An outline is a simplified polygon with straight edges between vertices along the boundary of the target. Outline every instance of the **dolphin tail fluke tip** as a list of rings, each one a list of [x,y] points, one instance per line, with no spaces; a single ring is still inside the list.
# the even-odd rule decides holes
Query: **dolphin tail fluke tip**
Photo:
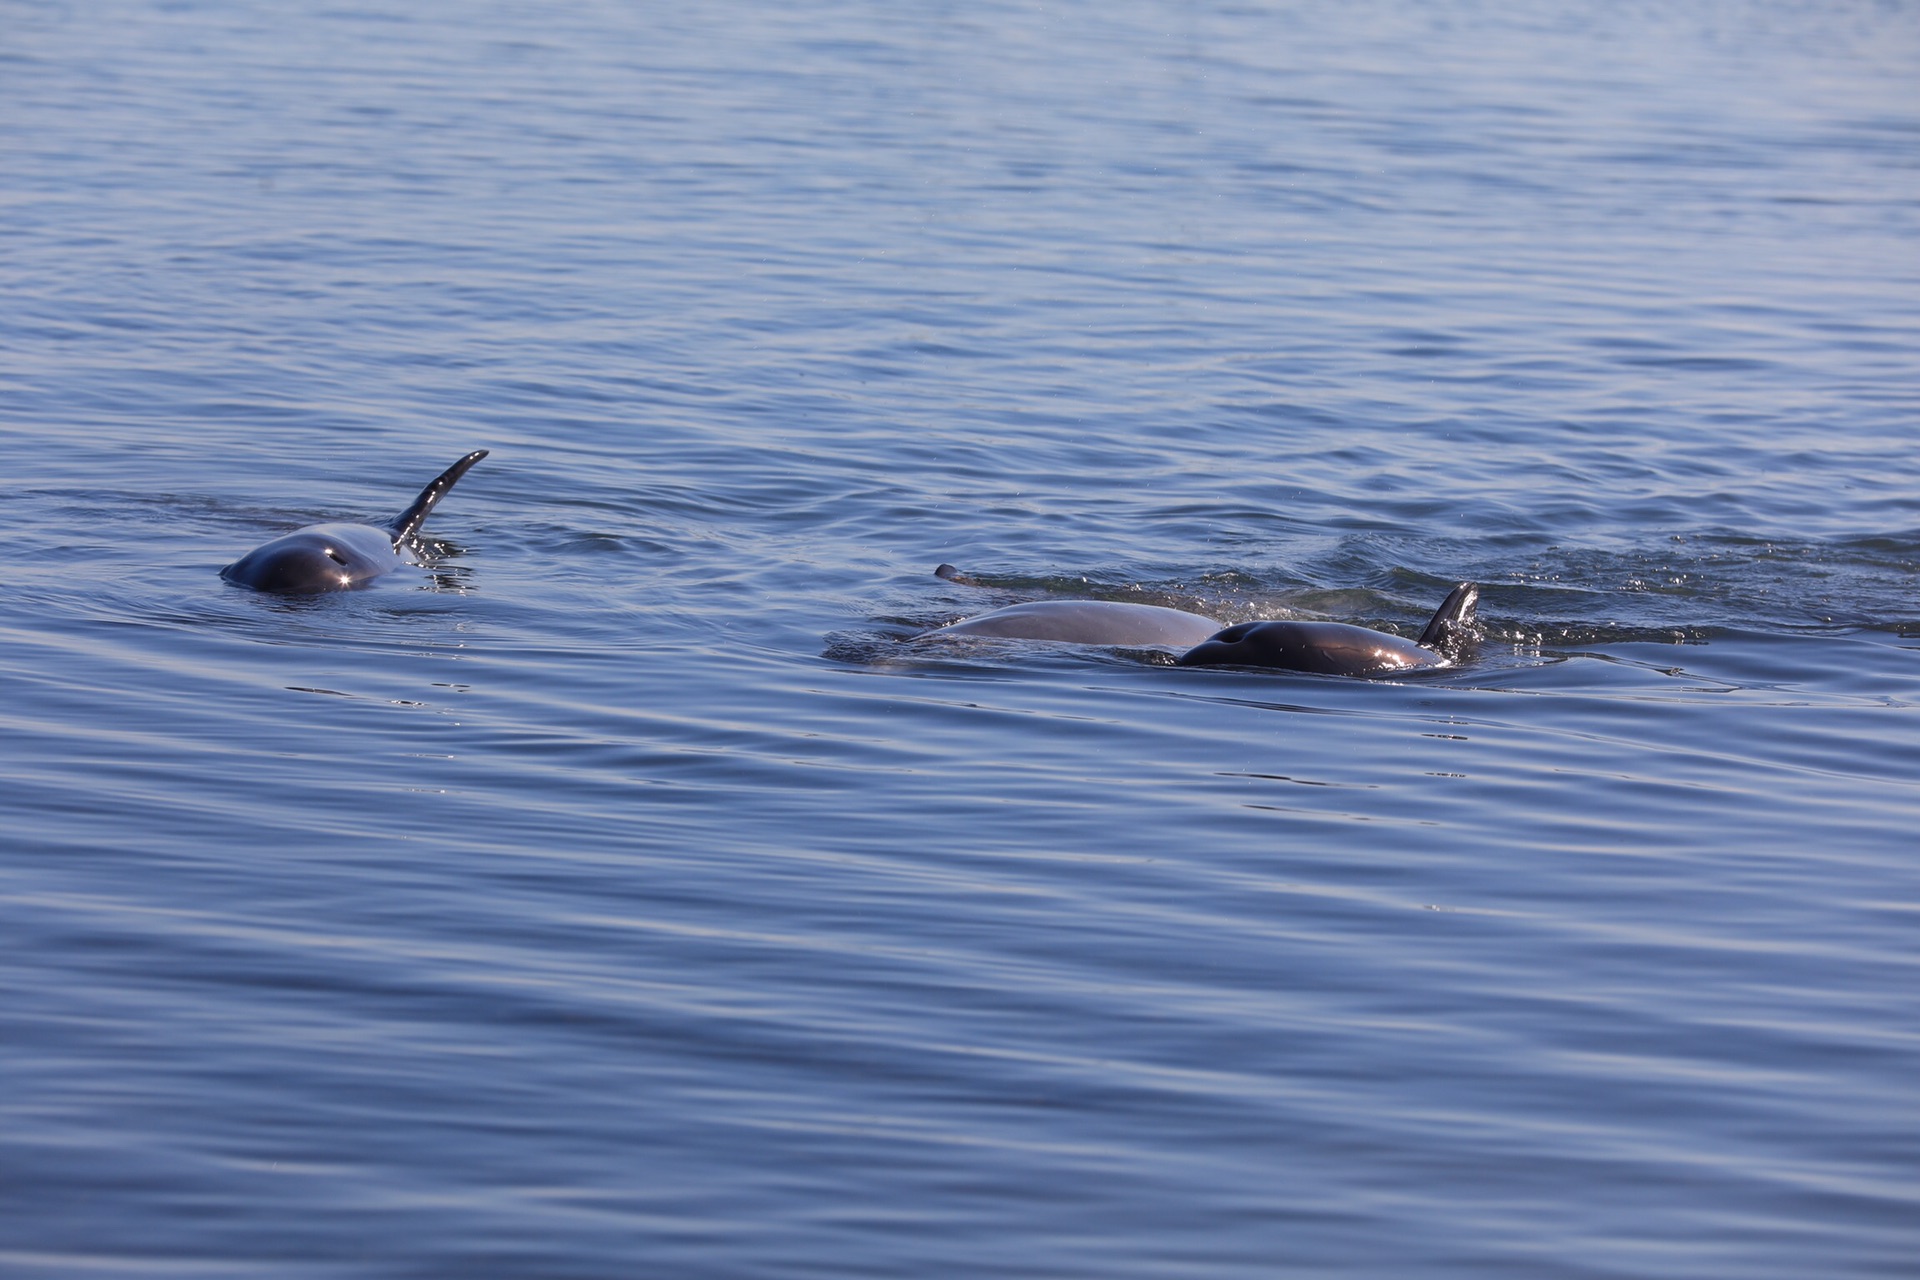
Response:
[[[1461,583],[1449,593],[1422,634],[1419,644],[1451,658],[1459,656],[1476,639],[1475,614],[1479,593],[1477,584]]]

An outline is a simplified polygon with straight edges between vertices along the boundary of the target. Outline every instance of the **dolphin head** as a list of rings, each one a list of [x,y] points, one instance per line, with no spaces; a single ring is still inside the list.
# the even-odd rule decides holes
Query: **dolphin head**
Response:
[[[306,527],[262,545],[220,571],[223,579],[261,591],[301,594],[339,590],[360,585],[395,567],[400,562],[389,534],[370,525],[330,524]]]

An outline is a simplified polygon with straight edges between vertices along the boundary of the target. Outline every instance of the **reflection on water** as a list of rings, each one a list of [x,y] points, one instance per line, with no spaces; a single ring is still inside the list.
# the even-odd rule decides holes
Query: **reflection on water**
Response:
[[[1,83],[13,120],[0,429],[9,462],[0,586],[0,1042],[0,1270],[104,1275],[1226,1275],[1905,1275],[1916,1252],[1914,860],[1920,465],[1914,460],[1915,26],[1898,8],[1727,3],[1657,13],[1544,5],[879,9],[267,9],[14,8]],[[1414,636],[1455,581],[1482,582],[1480,660],[1418,681],[1171,668],[1158,650],[904,644],[917,631],[1023,598],[1130,599],[1225,619],[1328,617]],[[421,563],[337,596],[280,599],[223,585],[217,568],[275,531],[386,510],[449,456],[495,451],[436,517]]]

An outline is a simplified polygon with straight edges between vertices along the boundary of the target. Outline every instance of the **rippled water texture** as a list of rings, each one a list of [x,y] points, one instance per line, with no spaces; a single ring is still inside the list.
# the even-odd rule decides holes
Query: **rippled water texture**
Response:
[[[1920,14],[1897,3],[868,5],[0,4],[0,1271],[19,1276],[1900,1277],[1920,1258],[1920,381]],[[1413,634],[1457,581],[1482,583],[1480,660],[1433,677],[1381,682],[1170,666],[1166,651],[911,639],[920,629],[1023,598],[1135,599],[1222,619],[1325,617]],[[390,518],[457,456],[492,450],[431,516],[419,566],[339,596],[275,599],[221,582],[219,567],[298,524]]]

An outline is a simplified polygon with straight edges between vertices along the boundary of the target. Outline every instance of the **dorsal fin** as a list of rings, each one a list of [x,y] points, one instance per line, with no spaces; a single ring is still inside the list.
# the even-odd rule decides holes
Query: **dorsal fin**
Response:
[[[1462,583],[1454,588],[1445,599],[1420,637],[1420,645],[1449,657],[1455,657],[1460,649],[1473,639],[1474,618],[1479,589],[1476,584]]]
[[[460,459],[425,487],[411,505],[388,524],[396,549],[415,535],[421,524],[439,501],[472,466],[488,455],[489,451],[483,449],[471,453]]]

